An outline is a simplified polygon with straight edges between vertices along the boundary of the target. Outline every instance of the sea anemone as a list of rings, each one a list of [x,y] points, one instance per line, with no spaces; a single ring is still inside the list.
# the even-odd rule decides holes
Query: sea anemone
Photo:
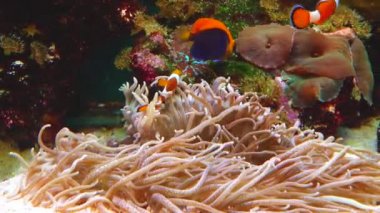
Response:
[[[236,44],[236,51],[246,60],[251,63],[268,71],[279,70],[284,70],[286,74],[294,75],[292,78],[293,85],[288,85],[290,88],[287,93],[292,97],[294,106],[302,108],[312,106],[317,101],[325,102],[336,98],[339,93],[342,86],[341,81],[351,77],[355,77],[355,82],[364,98],[370,106],[372,103],[372,94],[374,83],[374,79],[371,67],[365,47],[361,41],[355,35],[352,30],[344,29],[333,33],[325,34],[320,33],[313,30],[295,30],[288,26],[283,26],[275,24],[261,25],[253,27],[249,27],[240,32]],[[306,94],[304,88],[309,88]],[[298,82],[295,80],[303,80]]]
[[[127,99],[124,113],[130,132],[135,134],[134,143],[111,147],[105,146],[102,140],[91,134],[77,134],[64,127],[57,135],[55,148],[47,147],[41,137],[47,126],[43,127],[39,135],[40,149],[31,163],[25,162],[29,170],[14,180],[17,188],[2,187],[3,193],[9,198],[15,199],[24,198],[36,206],[52,208],[56,211],[126,212],[157,212],[161,211],[186,212],[200,211],[215,212],[238,211],[301,211],[310,212],[363,211],[380,211],[379,201],[380,185],[378,181],[380,174],[380,154],[358,150],[336,143],[333,137],[326,138],[321,134],[312,130],[301,130],[296,126],[288,127],[278,120],[278,113],[260,105],[260,97],[253,93],[239,94],[228,82],[226,78],[218,78],[211,86],[207,82],[191,85],[181,84],[164,105],[162,111],[155,108],[157,94],[151,103],[145,98],[148,94],[147,86],[135,83],[121,87]],[[149,103],[148,110],[144,112],[138,112],[134,109],[141,103]],[[166,122],[167,126],[157,126]]]

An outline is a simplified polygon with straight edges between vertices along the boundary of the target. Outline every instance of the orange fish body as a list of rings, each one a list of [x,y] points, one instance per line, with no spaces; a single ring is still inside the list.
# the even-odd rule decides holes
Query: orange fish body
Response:
[[[143,105],[142,105],[137,108],[137,111],[140,112],[146,112],[148,109],[149,105],[147,104]],[[160,104],[156,104],[158,105],[155,105],[155,109],[158,110],[160,109]]]
[[[321,24],[325,22],[331,15],[333,15],[339,3],[339,1],[331,0],[327,0],[329,1],[320,1],[317,5],[316,9],[318,10],[320,14],[320,18],[319,21],[316,22],[316,24]]]
[[[290,21],[292,26],[296,28],[301,29],[306,28],[310,23],[321,24],[325,22],[335,11],[339,4],[339,0],[321,0],[317,3],[316,10],[312,11],[307,10],[301,5],[296,5],[292,8],[290,16]]]

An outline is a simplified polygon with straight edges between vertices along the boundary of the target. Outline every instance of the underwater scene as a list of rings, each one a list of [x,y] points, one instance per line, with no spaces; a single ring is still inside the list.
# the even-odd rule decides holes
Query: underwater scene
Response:
[[[0,9],[0,213],[89,212],[195,212],[213,212],[380,212],[380,0],[133,0],[15,0],[2,3]]]

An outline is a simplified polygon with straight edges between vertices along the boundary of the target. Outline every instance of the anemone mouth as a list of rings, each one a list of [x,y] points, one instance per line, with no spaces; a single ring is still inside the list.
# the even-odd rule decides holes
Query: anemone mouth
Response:
[[[352,65],[351,52],[348,40],[343,37],[337,36],[328,36],[315,32],[312,30],[299,30],[294,33],[292,50],[290,54],[288,63],[285,67],[285,71],[289,73],[304,76],[312,75],[317,76],[322,76],[338,80],[340,80],[357,75]]]
[[[268,25],[262,25],[253,27],[249,27],[240,32],[237,40],[236,41],[236,50],[244,59],[253,64],[259,67],[266,69],[275,69],[280,68],[285,65],[288,60],[291,51],[292,43],[292,38],[294,31],[291,27],[287,26],[283,26],[276,24],[272,24]]]

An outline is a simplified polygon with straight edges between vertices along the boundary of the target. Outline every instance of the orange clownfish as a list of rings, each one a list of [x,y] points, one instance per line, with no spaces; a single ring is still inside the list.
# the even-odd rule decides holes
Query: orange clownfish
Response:
[[[159,86],[163,88],[163,91],[160,92],[160,95],[156,104],[155,107],[156,110],[159,110],[162,104],[164,103],[165,99],[167,99],[177,87],[181,79],[182,71],[178,69],[175,69],[168,78],[160,78],[157,83],[158,85]],[[138,107],[137,110],[139,112],[143,112],[147,111],[148,108],[148,104],[146,104]]]
[[[191,30],[187,34],[182,36],[182,39],[187,40],[193,41],[190,51],[190,55],[197,60],[221,60],[231,55],[233,51],[234,45],[235,43],[231,33],[224,23],[218,20],[211,18],[199,18],[192,26]]]
[[[307,10],[301,5],[295,5],[292,9],[290,15],[290,21],[292,26],[296,28],[301,29],[306,28],[310,23],[321,24],[325,22],[335,11],[339,4],[339,0],[320,0],[317,4],[316,6],[316,10],[312,11]]]
[[[167,79],[166,78],[162,78],[158,80],[158,86],[162,87],[164,88],[162,92],[161,93],[161,99],[163,99],[167,98],[168,95],[177,88],[178,84],[179,83],[181,79],[182,71],[178,69],[175,69]]]
[[[160,110],[162,105],[164,101],[164,97],[160,96],[159,96],[156,104],[154,105],[155,109],[156,110]],[[142,105],[137,108],[137,112],[146,112],[148,110],[149,104],[145,104],[143,105]]]
[[[142,105],[137,108],[137,112],[146,112],[148,109],[149,105],[147,104],[143,105]],[[159,110],[160,108],[160,104],[156,104],[155,107],[156,110]]]

